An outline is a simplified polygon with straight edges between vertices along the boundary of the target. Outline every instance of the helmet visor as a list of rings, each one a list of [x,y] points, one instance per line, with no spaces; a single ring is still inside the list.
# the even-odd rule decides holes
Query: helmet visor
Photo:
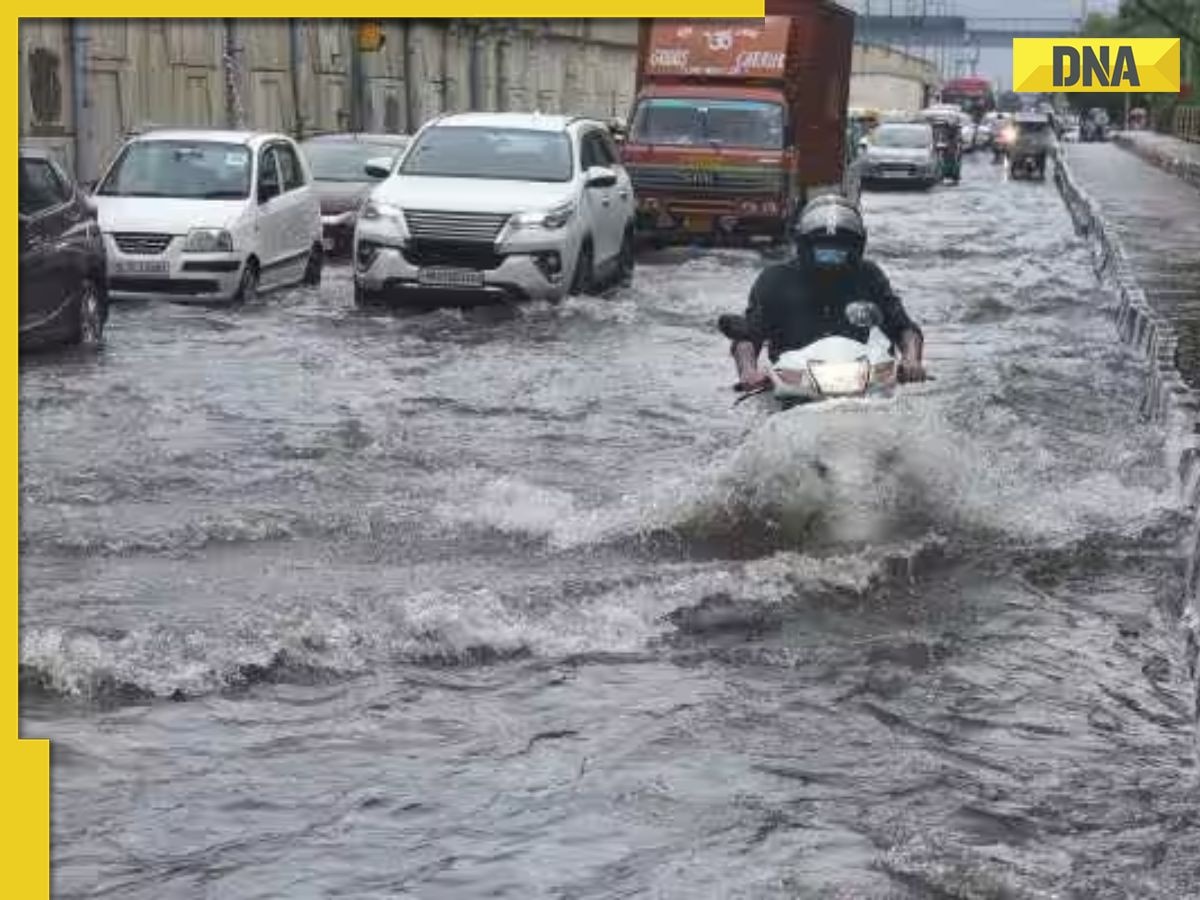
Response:
[[[827,268],[846,266],[851,261],[852,251],[850,247],[842,245],[815,245],[812,250],[813,261],[818,267]]]

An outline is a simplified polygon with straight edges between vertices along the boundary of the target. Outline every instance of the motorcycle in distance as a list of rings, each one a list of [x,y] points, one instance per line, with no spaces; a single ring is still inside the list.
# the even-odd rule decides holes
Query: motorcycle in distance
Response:
[[[769,384],[746,392],[734,403],[739,403],[751,397],[770,393],[778,409],[782,410],[822,401],[844,398],[886,397],[891,395],[897,382],[896,362],[892,345],[880,329],[883,321],[882,312],[876,303],[857,301],[847,305],[845,315],[850,324],[869,333],[863,342],[844,336],[832,336],[819,339],[802,348],[784,352],[767,370]],[[732,341],[747,340],[736,317],[722,317],[720,329]]]

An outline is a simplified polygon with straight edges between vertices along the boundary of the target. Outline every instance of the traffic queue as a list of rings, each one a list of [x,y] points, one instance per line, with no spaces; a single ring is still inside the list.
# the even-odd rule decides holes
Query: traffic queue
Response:
[[[639,246],[680,242],[779,244],[807,200],[825,193],[855,197],[862,186],[959,183],[963,154],[990,147],[1011,165],[1013,176],[1045,177],[1047,116],[1031,112],[1008,122],[970,114],[953,102],[903,114],[848,109],[853,14],[832,4],[803,7],[793,15],[698,27],[688,19],[640,21],[635,97],[627,128],[589,117],[531,112],[446,114],[428,121],[414,135],[330,133],[301,141],[277,132],[157,128],[128,137],[90,192],[80,189],[56,161],[23,149],[20,163],[21,339],[99,344],[111,299],[151,296],[205,302],[246,303],[265,290],[296,284],[318,286],[327,257],[351,258],[355,302],[469,303],[533,299],[556,301],[569,294],[599,292],[631,280]]]

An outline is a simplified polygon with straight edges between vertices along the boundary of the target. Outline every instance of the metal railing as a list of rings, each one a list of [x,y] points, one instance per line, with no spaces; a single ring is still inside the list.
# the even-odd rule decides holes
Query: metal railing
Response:
[[[1176,108],[1174,119],[1174,132],[1177,137],[1192,142],[1200,143],[1200,106],[1192,105],[1190,106],[1180,106]]]

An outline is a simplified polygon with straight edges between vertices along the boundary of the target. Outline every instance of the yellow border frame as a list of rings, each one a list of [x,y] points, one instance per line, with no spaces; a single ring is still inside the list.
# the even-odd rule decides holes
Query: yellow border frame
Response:
[[[10,325],[3,330],[3,356],[5,363],[3,420],[6,424],[3,448],[5,469],[15,477],[4,482],[3,505],[11,514],[4,517],[2,564],[13,601],[0,629],[0,663],[11,681],[4,687],[0,716],[14,727],[11,740],[0,740],[0,790],[4,799],[0,837],[0,881],[4,895],[23,899],[49,897],[50,798],[49,789],[50,743],[44,739],[20,739],[18,691],[19,638],[18,622],[19,470],[19,363],[16,326],[18,265],[12,258],[11,212],[4,246],[9,246]],[[764,0],[654,0],[648,4],[618,0],[606,4],[603,12],[589,18],[637,18],[645,16],[700,18],[752,18],[764,16]],[[15,63],[13,82],[5,106],[19,147],[20,61],[19,28],[21,18],[41,18],[18,15],[5,29],[4,44]],[[109,9],[106,16],[96,16],[95,7],[76,2],[59,5],[56,18],[137,18],[152,10],[150,3],[122,3],[119,16]],[[412,18],[495,18],[498,11],[494,2],[452,0],[439,6],[439,15],[419,15]],[[562,15],[563,4],[546,0],[518,0],[506,9],[507,17],[542,18],[576,18]],[[345,18],[328,16],[326,6],[303,1],[290,11],[300,18]],[[17,189],[10,157],[9,176],[3,181],[5,197],[15,206]],[[235,15],[245,9],[239,5],[218,2],[216,12]],[[177,18],[218,18],[222,16],[181,16]]]

